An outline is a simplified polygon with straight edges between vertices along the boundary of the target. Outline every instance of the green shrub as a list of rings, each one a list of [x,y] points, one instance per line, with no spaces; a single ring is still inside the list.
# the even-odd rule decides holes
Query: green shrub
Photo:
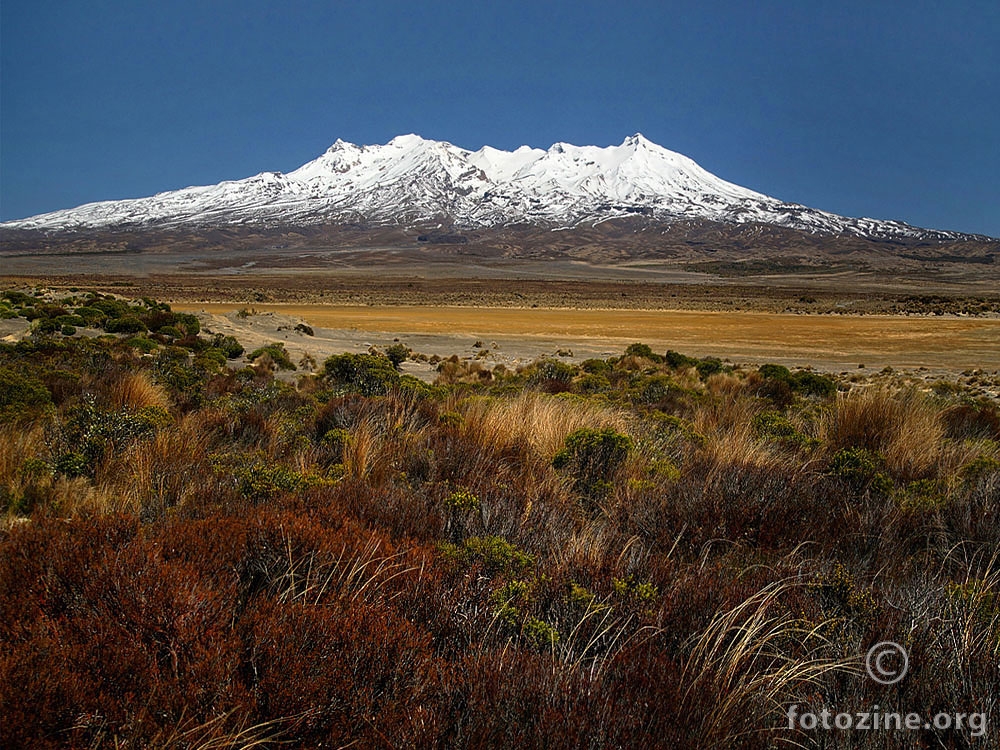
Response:
[[[664,360],[672,369],[679,369],[691,367],[695,367],[699,364],[699,360],[677,352],[673,350],[668,350],[665,355]]]
[[[535,383],[555,382],[568,385],[573,379],[578,370],[572,365],[549,358],[545,358],[535,363],[533,373],[528,382]]]
[[[781,365],[768,363],[763,365],[758,369],[758,373],[766,380],[777,380],[787,382],[791,381],[791,371],[786,367]]]
[[[71,478],[86,475],[90,469],[90,459],[82,453],[72,451],[61,454],[57,459],[55,463],[55,472]]]
[[[111,298],[102,298],[91,301],[89,307],[99,310],[108,318],[116,319],[128,315],[132,310],[131,306],[123,301]]]
[[[307,482],[301,474],[281,465],[270,465],[257,463],[252,466],[238,469],[235,474],[239,484],[240,493],[245,497],[253,501],[261,501],[270,499],[282,492],[298,491],[307,486]]]
[[[297,369],[296,365],[292,362],[282,342],[275,342],[259,348],[250,353],[247,359],[253,362],[266,353],[274,363],[280,370],[287,371]]]
[[[501,536],[487,536],[485,537],[471,537],[463,541],[461,545],[442,543],[439,548],[444,557],[463,566],[479,563],[487,575],[493,576],[502,575],[514,577],[524,574],[535,566],[535,558],[519,549]]]
[[[720,359],[712,357],[708,357],[699,361],[695,366],[701,379],[706,379],[713,374],[724,371],[724,365]]]
[[[466,489],[461,489],[453,492],[445,499],[444,503],[447,508],[457,510],[478,510],[480,506],[480,501],[473,493]]]
[[[70,476],[75,476],[92,473],[99,461],[108,453],[118,454],[137,440],[152,436],[156,430],[169,424],[171,420],[170,414],[160,407],[145,407],[136,411],[126,409],[110,411],[98,408],[93,397],[89,396],[68,411],[62,426],[61,443],[68,449],[57,462],[57,469]]]
[[[223,352],[224,356],[228,359],[235,359],[241,356],[245,352],[244,348],[236,338],[232,336],[225,336],[221,334],[216,334],[212,341],[212,346]]]
[[[13,290],[7,290],[3,292],[3,298],[9,300],[14,306],[24,306],[33,304],[34,298],[24,293]]]
[[[659,595],[659,588],[650,582],[637,581],[631,575],[623,579],[617,578],[612,578],[612,582],[614,593],[620,597],[633,599],[638,602],[649,603],[655,600]]]
[[[611,488],[610,482],[623,464],[633,444],[629,436],[618,432],[611,428],[597,430],[590,428],[580,428],[567,436],[564,448],[557,453],[552,462],[554,468],[567,470],[574,478],[575,488],[585,496],[595,497],[606,495]]]
[[[579,393],[590,394],[600,393],[609,390],[611,386],[610,380],[606,377],[602,375],[589,373],[575,381],[574,386]]]
[[[92,327],[100,327],[107,318],[106,314],[102,311],[92,306],[75,307],[74,313],[86,321],[86,325]]]
[[[581,363],[580,367],[585,372],[594,375],[603,375],[605,376],[612,372],[613,368],[607,361],[599,359],[587,359]]]
[[[120,318],[113,318],[106,321],[104,328],[108,333],[133,334],[147,331],[147,326],[137,317],[128,315]]]
[[[351,443],[352,437],[350,431],[344,428],[332,428],[325,433],[321,439],[321,443],[332,451],[337,456],[342,460],[344,450]]]
[[[793,389],[798,392],[821,397],[827,397],[833,395],[837,390],[837,386],[836,381],[827,376],[805,370],[802,370],[795,373],[791,378],[790,383]]]
[[[855,447],[840,450],[833,456],[830,469],[831,473],[846,482],[856,493],[871,492],[877,494],[885,495],[891,492],[893,486],[892,479],[883,470],[885,466],[884,456],[877,452]]]
[[[799,431],[788,418],[778,412],[768,411],[753,416],[752,425],[756,433],[762,437],[784,444],[797,446],[816,445],[819,441],[808,437]]]
[[[542,649],[549,648],[559,641],[560,637],[558,630],[542,620],[534,617],[528,617],[525,621],[522,627],[522,635],[533,647]]]
[[[173,390],[178,397],[183,396],[183,400],[193,405],[200,403],[201,391],[207,378],[207,373],[195,367],[188,351],[176,346],[166,346],[158,353],[153,365],[153,372],[157,381]]]
[[[332,356],[325,360],[323,377],[332,385],[367,396],[383,395],[400,383],[400,376],[388,359],[377,355],[347,353]]]
[[[60,330],[61,334],[68,337],[75,335],[76,331],[75,327],[67,324],[62,326]]]
[[[385,352],[386,356],[394,367],[398,370],[402,363],[409,357],[409,349],[401,343],[397,343],[388,347]]]
[[[175,325],[183,330],[186,335],[196,335],[201,332],[200,323],[196,315],[186,313],[173,313],[176,321]]]
[[[684,391],[677,385],[669,375],[653,375],[642,380],[636,392],[635,401],[646,404],[659,404]]]
[[[831,617],[843,619],[842,628],[854,628],[865,627],[878,616],[878,604],[870,589],[859,584],[853,574],[843,564],[837,564],[830,573],[817,576],[807,588],[808,592],[819,599],[824,611]]]
[[[50,393],[42,381],[26,372],[5,366],[0,368],[0,422],[14,422],[29,421],[51,413],[54,407]]]
[[[909,483],[896,494],[895,499],[901,510],[913,514],[926,514],[936,512],[943,509],[947,504],[947,497],[939,489],[936,481],[925,479]]]
[[[624,356],[633,356],[645,358],[655,362],[663,362],[664,358],[659,355],[654,353],[652,349],[648,345],[641,343],[633,343],[626,348],[624,352]]]
[[[53,318],[38,318],[34,324],[34,333],[43,334],[51,334],[56,332],[59,328],[59,327]]]

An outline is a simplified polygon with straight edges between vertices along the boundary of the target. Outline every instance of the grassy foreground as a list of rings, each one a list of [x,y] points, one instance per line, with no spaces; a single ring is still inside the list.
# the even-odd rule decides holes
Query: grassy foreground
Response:
[[[789,730],[785,709],[850,711],[979,712],[994,722],[1000,693],[1000,413],[997,404],[944,381],[925,393],[890,372],[852,383],[772,365],[746,370],[635,344],[618,357],[573,365],[545,359],[516,373],[454,358],[441,361],[434,386],[397,373],[406,349],[333,357],[290,383],[274,377],[295,367],[278,344],[248,354],[252,364],[237,371],[226,364],[245,354],[237,341],[200,331],[196,319],[149,300],[135,303],[83,294],[54,304],[9,294],[0,313],[33,316],[35,332],[20,344],[0,345],[0,612],[0,747],[549,747],[950,747],[986,747],[996,739],[950,730],[843,732]],[[881,685],[865,675],[864,654],[885,639],[906,646],[910,673],[896,685]],[[80,339],[80,326],[105,335]]]

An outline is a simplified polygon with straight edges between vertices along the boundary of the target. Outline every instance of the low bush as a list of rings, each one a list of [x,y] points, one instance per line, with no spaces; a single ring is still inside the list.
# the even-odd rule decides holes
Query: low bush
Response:
[[[335,355],[327,359],[324,364],[323,378],[330,384],[346,392],[355,392],[365,396],[383,395],[399,383],[399,374],[387,358],[370,354],[345,354]]]

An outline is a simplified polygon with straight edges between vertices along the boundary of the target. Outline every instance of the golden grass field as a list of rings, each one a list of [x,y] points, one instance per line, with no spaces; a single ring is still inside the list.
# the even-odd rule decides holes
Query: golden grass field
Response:
[[[467,334],[471,336],[543,337],[559,339],[569,346],[579,343],[618,345],[642,340],[660,350],[670,348],[691,354],[758,359],[790,359],[822,365],[851,365],[943,368],[947,369],[1000,368],[1000,319],[990,318],[812,315],[737,312],[483,307],[368,306],[261,304],[252,306],[259,312],[271,311],[300,318],[317,327],[397,334]],[[176,303],[175,310],[223,314],[241,308],[231,303]]]

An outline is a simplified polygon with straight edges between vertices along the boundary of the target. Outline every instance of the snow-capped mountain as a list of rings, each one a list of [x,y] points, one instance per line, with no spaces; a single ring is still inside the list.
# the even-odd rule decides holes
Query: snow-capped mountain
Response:
[[[338,140],[325,154],[290,173],[265,172],[246,179],[162,193],[141,199],[101,202],[0,224],[0,228],[49,231],[251,225],[304,225],[358,223],[370,225],[416,226],[439,223],[469,228],[524,224],[561,228],[598,223],[612,218],[640,216],[659,221],[706,220],[729,224],[761,223],[822,234],[861,236],[874,239],[956,240],[964,234],[920,229],[898,222],[848,218],[771,198],[716,177],[685,156],[658,146],[637,133],[616,146],[600,147],[558,143],[545,150],[523,146],[511,153],[486,146],[474,152],[414,135],[398,136],[385,145],[360,146]]]

